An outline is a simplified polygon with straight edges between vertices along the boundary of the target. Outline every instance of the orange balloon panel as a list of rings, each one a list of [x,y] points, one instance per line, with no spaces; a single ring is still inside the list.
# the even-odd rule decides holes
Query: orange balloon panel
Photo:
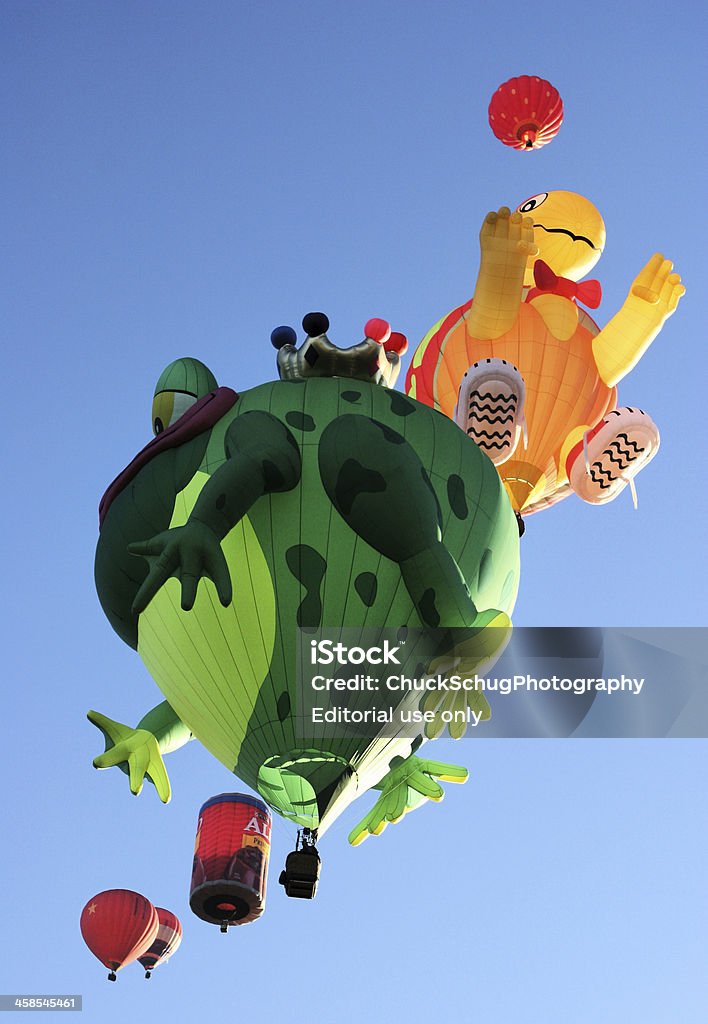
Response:
[[[577,428],[593,424],[608,411],[616,407],[616,390],[603,384],[599,377],[592,352],[592,341],[599,328],[584,311],[578,309],[579,323],[570,341],[561,341],[553,335],[532,303],[521,303],[517,320],[509,331],[497,339],[482,342],[468,335],[465,315],[472,305],[471,300],[452,312],[427,335],[416,352],[406,380],[406,392],[454,419],[459,386],[465,373],[473,363],[486,358],[504,359],[516,366],[526,383],[525,414],[528,436],[526,449],[522,438],[511,458],[497,467],[516,509],[527,514],[553,504],[570,491],[563,466],[559,467],[561,451],[569,434]]]

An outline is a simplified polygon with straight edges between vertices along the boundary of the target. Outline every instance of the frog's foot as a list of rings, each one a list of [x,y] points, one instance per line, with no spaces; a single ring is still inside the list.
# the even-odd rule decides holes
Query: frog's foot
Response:
[[[95,711],[88,711],[87,718],[103,732],[106,746],[105,752],[92,760],[95,768],[102,769],[118,766],[129,774],[130,789],[136,796],[142,791],[144,777],[153,783],[162,802],[167,804],[171,797],[171,787],[156,737],[146,729],[135,729],[111,719]]]
[[[380,835],[390,823],[398,822],[407,812],[419,806],[426,800],[441,801],[444,796],[444,790],[437,780],[455,783],[465,783],[468,777],[467,769],[457,766],[410,756],[393,767],[376,788],[381,790],[382,794],[370,812],[349,834],[350,845],[358,845],[371,835]]]
[[[566,461],[566,469],[571,487],[584,501],[595,504],[604,504],[614,499],[628,484],[633,488],[633,478],[655,455],[659,448],[660,438],[658,429],[649,415],[636,408],[620,408],[609,412],[596,427],[585,434],[583,438],[570,452]]]
[[[459,389],[455,418],[458,425],[489,457],[496,466],[501,465],[509,459],[518,445],[521,435],[525,430],[524,408],[525,400],[525,383],[517,368],[505,360],[497,358],[489,358],[473,364],[465,373]]]
[[[506,614],[492,609],[479,613],[474,627],[470,630],[457,630],[457,635],[461,637],[450,651],[432,662],[428,670],[431,676],[440,676],[451,688],[455,681],[451,677],[459,677],[459,689],[439,689],[428,691],[420,708],[427,714],[434,714],[434,718],[426,723],[425,734],[429,740],[438,737],[447,724],[450,737],[456,740],[464,736],[470,723],[478,724],[491,718],[491,711],[481,685],[481,678],[498,659],[508,643],[512,632],[511,620]]]

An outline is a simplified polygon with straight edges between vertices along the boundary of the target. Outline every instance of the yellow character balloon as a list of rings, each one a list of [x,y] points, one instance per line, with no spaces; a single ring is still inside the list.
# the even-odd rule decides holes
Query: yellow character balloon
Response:
[[[408,394],[452,417],[495,462],[519,517],[543,509],[573,492],[589,503],[602,504],[616,497],[658,450],[659,433],[651,418],[638,408],[617,407],[617,383],[634,367],[686,292],[670,261],[656,253],[637,276],[622,307],[601,331],[579,304],[595,309],[602,295],[598,281],[580,281],[598,261],[605,244],[605,223],[591,201],[573,192],[555,191],[532,196],[512,213],[505,207],[486,216],[480,232],[481,262],[473,298],[437,322],[417,348],[405,383]]]

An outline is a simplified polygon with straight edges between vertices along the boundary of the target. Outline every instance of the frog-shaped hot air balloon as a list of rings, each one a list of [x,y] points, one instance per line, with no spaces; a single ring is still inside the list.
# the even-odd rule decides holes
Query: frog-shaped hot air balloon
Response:
[[[674,310],[685,290],[670,261],[656,253],[636,278],[622,307],[601,331],[580,305],[596,308],[602,295],[598,281],[579,281],[598,261],[605,245],[605,227],[601,215],[589,200],[573,192],[557,191],[532,196],[511,213],[507,207],[488,214],[481,228],[481,264],[473,298],[437,322],[419,345],[406,378],[407,394],[451,416],[496,463],[519,518],[549,506],[573,492],[589,503],[602,504],[616,497],[658,450],[659,433],[650,416],[636,407],[617,407],[617,383],[633,368]]]
[[[165,369],[156,386],[152,419],[156,436],[109,488],[101,504],[95,576],[102,607],[118,636],[138,651],[166,699],[133,729],[92,711],[88,716],[104,733],[107,751],[93,762],[99,768],[122,765],[136,794],[148,776],[165,802],[171,790],[161,756],[193,736],[282,816],[320,835],[354,798],[374,785],[382,792],[375,806],[349,838],[357,843],[426,798],[441,799],[439,780],[464,781],[466,770],[416,757],[422,737],[337,738],[326,724],[304,748],[294,727],[297,628],[461,626],[485,635],[496,625],[506,631],[518,584],[518,533],[513,511],[492,461],[447,418],[393,389],[406,341],[381,320],[368,321],[363,343],[340,350],[327,337],[327,317],[309,313],[303,323],[308,338],[298,350],[294,330],[282,327],[273,333],[281,379],[241,393],[218,386],[212,373],[196,359],[180,359]]]

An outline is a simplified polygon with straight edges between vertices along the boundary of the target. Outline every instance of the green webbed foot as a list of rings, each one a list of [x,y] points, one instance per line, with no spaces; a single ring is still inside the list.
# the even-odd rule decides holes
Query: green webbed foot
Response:
[[[492,609],[478,614],[472,633],[452,650],[434,661],[429,668],[430,675],[459,675],[462,679],[473,678],[490,668],[500,656],[510,639],[512,630],[511,620],[506,614]],[[447,724],[450,737],[459,740],[467,730],[467,709],[471,711],[477,721],[488,721],[491,717],[491,710],[483,691],[478,688],[443,691],[432,690],[427,694],[420,708],[426,713],[434,713],[436,717],[425,725],[426,738],[433,739],[439,736]],[[446,724],[442,716],[445,711],[453,718]]]
[[[95,711],[88,711],[87,718],[103,732],[106,745],[106,751],[94,759],[92,764],[99,769],[127,765],[131,791],[138,796],[143,787],[143,781],[146,777],[153,783],[162,802],[167,804],[171,797],[171,787],[156,737],[146,729],[135,729],[111,719]]]
[[[222,606],[227,607],[232,599],[232,587],[230,575],[219,539],[210,527],[198,521],[191,520],[183,526],[166,530],[147,541],[129,544],[128,549],[130,553],[148,559],[150,569],[134,600],[132,610],[135,615],[142,613],[158,591],[170,577],[177,577],[181,583],[181,608],[186,611],[191,610],[195,602],[199,580],[204,576],[209,577],[215,585]]]
[[[382,794],[370,812],[349,834],[349,844],[358,845],[371,835],[380,835],[389,823],[396,823],[408,812],[419,806],[426,800],[441,801],[444,796],[444,789],[435,779],[453,783],[464,783],[468,777],[467,769],[441,762],[419,758],[412,755],[392,768],[376,788],[381,790]]]

